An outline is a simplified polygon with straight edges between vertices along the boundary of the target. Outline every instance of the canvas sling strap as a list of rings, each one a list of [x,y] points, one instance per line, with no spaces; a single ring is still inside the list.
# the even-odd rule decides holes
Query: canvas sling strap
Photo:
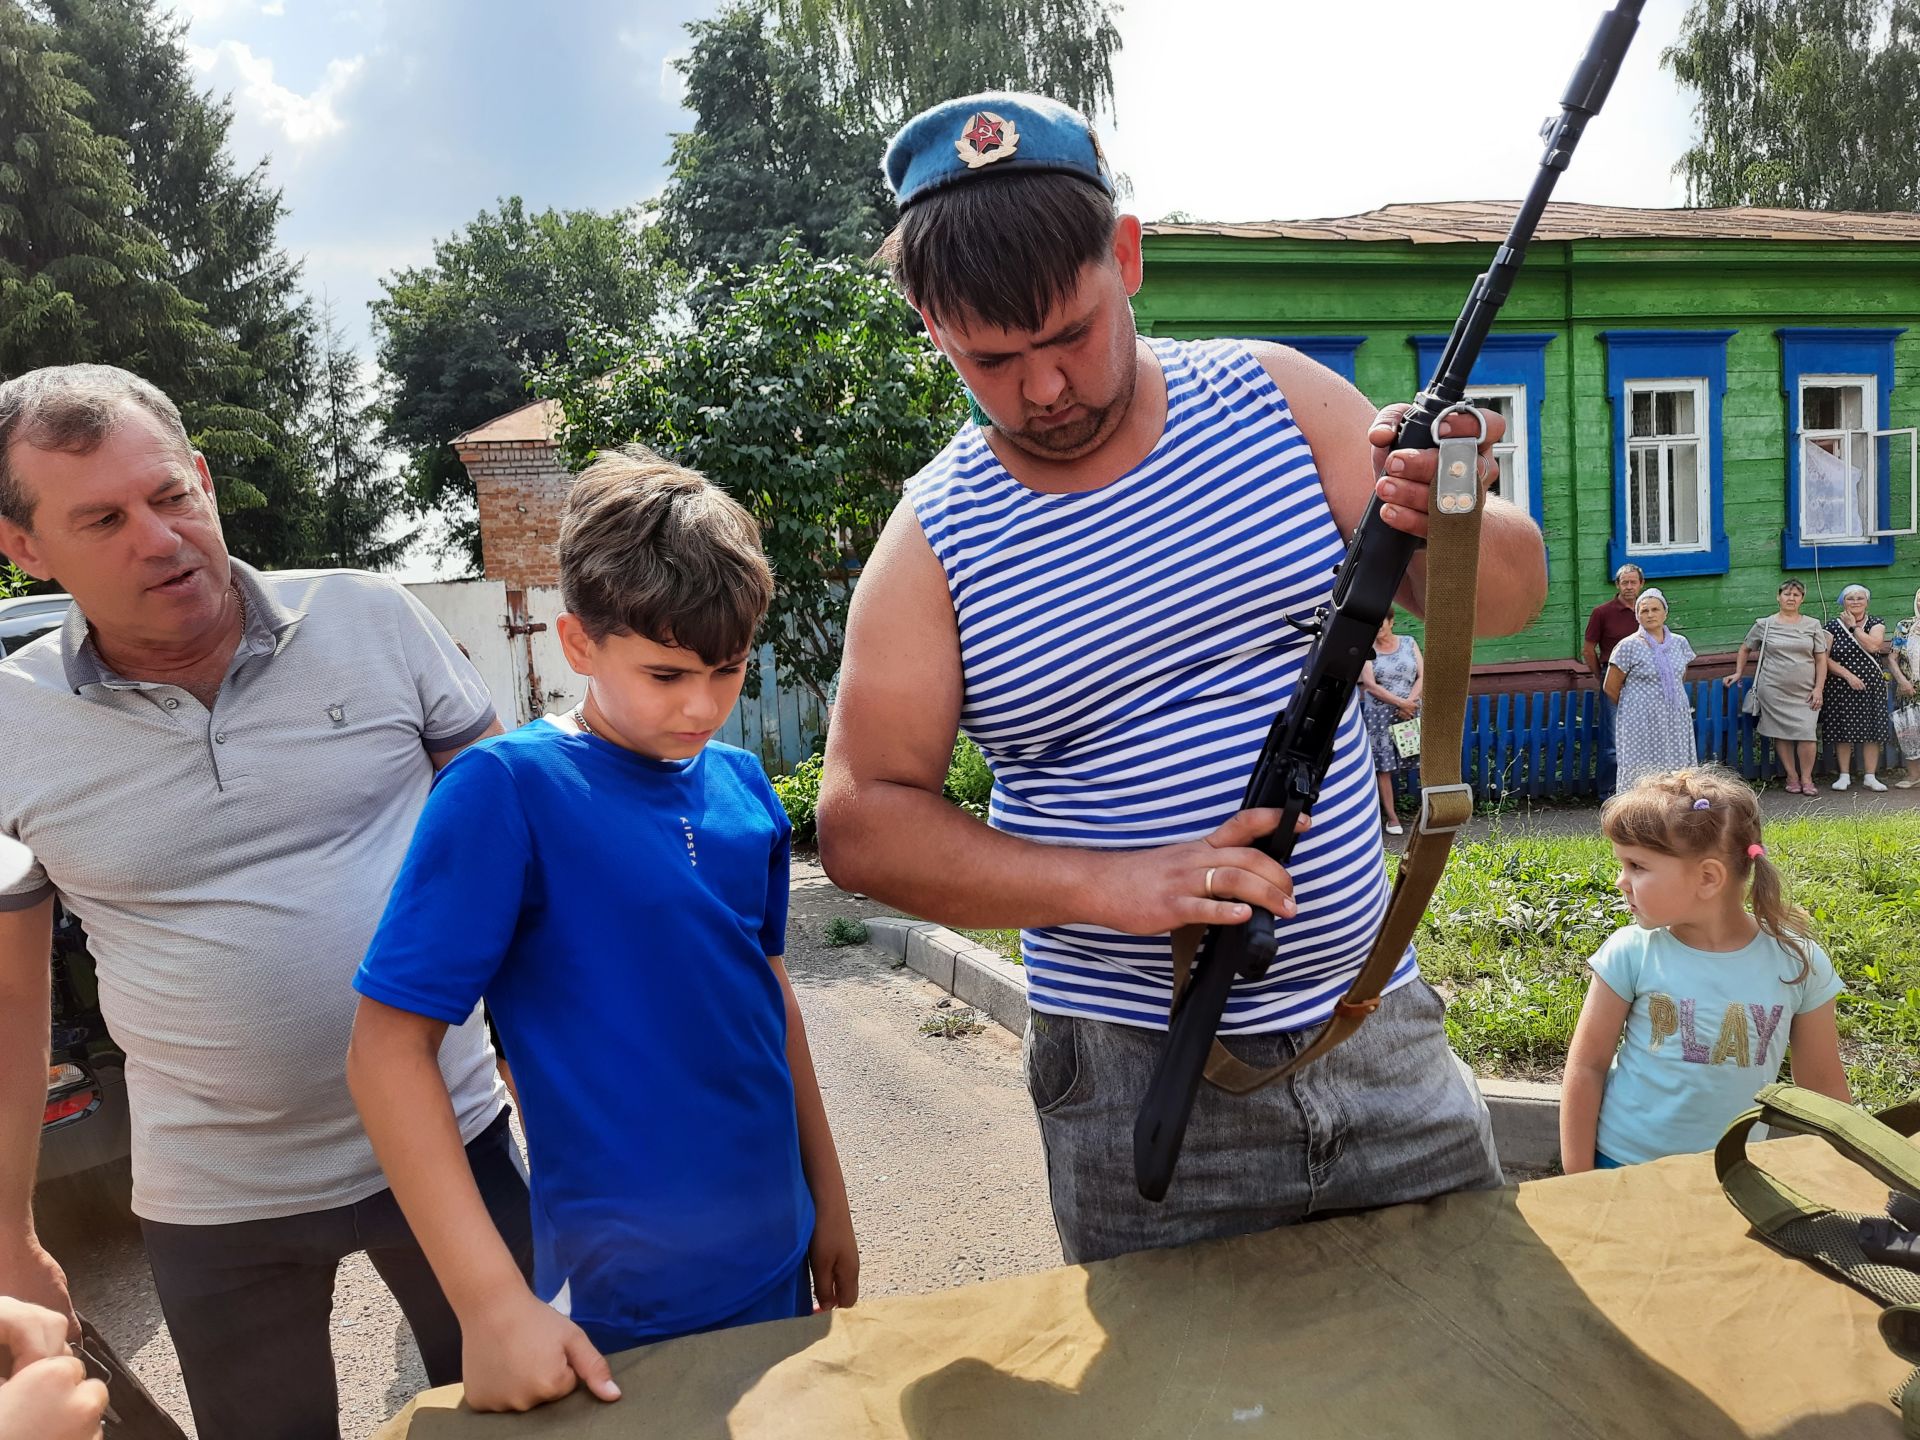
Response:
[[[1423,729],[1421,806],[1395,879],[1385,917],[1369,955],[1330,1018],[1311,1040],[1282,1065],[1264,1068],[1247,1065],[1215,1039],[1204,1073],[1208,1082],[1229,1093],[1246,1094],[1288,1076],[1349,1038],[1378,1006],[1382,990],[1395,972],[1441,878],[1455,833],[1472,817],[1473,794],[1461,778],[1462,738],[1474,636],[1481,523],[1485,508],[1482,502],[1455,514],[1432,509],[1426,548],[1426,649],[1422,703]],[[1186,989],[1203,928],[1193,925],[1172,932],[1175,997]]]
[[[1786,1084],[1774,1084],[1758,1092],[1755,1107],[1735,1120],[1715,1149],[1716,1173],[1727,1196],[1766,1242],[1787,1253],[1813,1262],[1887,1305],[1878,1323],[1882,1336],[1900,1358],[1920,1366],[1920,1272],[1870,1260],[1860,1243],[1861,1214],[1832,1209],[1797,1193],[1760,1168],[1748,1154],[1749,1135],[1755,1121],[1795,1133],[1818,1136],[1890,1187],[1895,1195],[1920,1200],[1920,1148],[1908,1138],[1920,1130],[1920,1095],[1872,1116],[1816,1092]],[[1918,1367],[1891,1396],[1910,1440],[1920,1440],[1920,1371]]]

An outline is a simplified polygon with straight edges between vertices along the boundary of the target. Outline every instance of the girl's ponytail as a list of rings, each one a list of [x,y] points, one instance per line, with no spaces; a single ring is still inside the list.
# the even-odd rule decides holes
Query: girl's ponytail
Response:
[[[1811,921],[1806,912],[1786,898],[1780,874],[1756,841],[1752,847],[1760,851],[1751,858],[1752,870],[1750,902],[1753,915],[1760,926],[1798,960],[1800,969],[1787,983],[1798,984],[1806,979],[1811,970],[1811,958],[1808,945],[1812,937]]]

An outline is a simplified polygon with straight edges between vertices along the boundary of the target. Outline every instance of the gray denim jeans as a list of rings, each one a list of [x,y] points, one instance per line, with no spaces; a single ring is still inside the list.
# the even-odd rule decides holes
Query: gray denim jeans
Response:
[[[1133,1251],[1261,1231],[1311,1218],[1431,1198],[1451,1191],[1498,1187],[1502,1181],[1487,1109],[1471,1074],[1445,1043],[1443,1002],[1424,980],[1416,979],[1390,993],[1354,1036],[1292,1077],[1241,1097],[1202,1083],[1169,1194],[1158,1204],[1140,1198],[1132,1169],[1135,1114],[1165,1038],[1161,1032],[1090,1019],[1035,1013],[1029,1019],[1024,1048],[1026,1079],[1040,1122],[1054,1216],[1066,1262],[1083,1263]],[[1259,1068],[1282,1063],[1306,1044],[1314,1030],[1228,1038],[1234,1055]]]

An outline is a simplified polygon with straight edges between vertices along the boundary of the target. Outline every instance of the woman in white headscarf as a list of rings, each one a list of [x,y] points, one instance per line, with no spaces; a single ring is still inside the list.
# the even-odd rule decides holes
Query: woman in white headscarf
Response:
[[[1882,667],[1891,648],[1882,618],[1868,613],[1870,594],[1864,585],[1851,584],[1842,591],[1840,614],[1825,625],[1832,642],[1821,725],[1824,736],[1834,745],[1837,776],[1831,788],[1840,792],[1850,787],[1852,754],[1856,744],[1862,749],[1863,788],[1874,791],[1886,790],[1876,773],[1882,745],[1889,737],[1887,681]]]
[[[1641,628],[1618,643],[1611,654],[1604,683],[1606,693],[1616,704],[1617,790],[1623,793],[1642,776],[1695,765],[1696,754],[1692,711],[1683,684],[1685,669],[1695,656],[1688,641],[1668,627],[1668,609],[1663,592],[1652,587],[1641,591],[1635,605]]]

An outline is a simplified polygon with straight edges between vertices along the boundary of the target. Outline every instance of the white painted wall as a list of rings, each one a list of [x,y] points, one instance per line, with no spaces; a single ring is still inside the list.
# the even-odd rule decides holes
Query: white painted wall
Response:
[[[491,694],[503,724],[511,730],[529,718],[524,652],[507,633],[506,587],[503,581],[465,580],[413,583],[407,587],[436,616],[454,639],[464,645]]]

